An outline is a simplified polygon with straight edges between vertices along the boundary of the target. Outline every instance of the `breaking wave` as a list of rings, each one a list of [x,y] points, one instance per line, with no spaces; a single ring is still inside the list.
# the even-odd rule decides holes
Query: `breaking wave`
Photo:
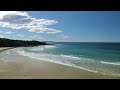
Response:
[[[38,53],[34,53],[35,50],[36,52],[36,50],[40,51],[41,49],[41,51],[47,48],[48,49],[52,49],[56,47],[57,46],[46,46],[42,48],[41,45],[39,50],[37,49],[39,48],[31,48],[29,49],[33,51],[33,52],[30,52],[26,51],[23,49],[19,49],[17,52],[21,55],[36,59],[37,59],[49,62],[60,64],[73,67],[80,68],[91,72],[98,73],[107,74],[111,75],[109,74],[116,76],[120,76],[120,61],[119,63],[117,62],[106,62],[99,60],[95,60],[90,58],[82,57],[78,57],[71,55],[67,55],[61,54],[57,55],[57,54],[44,53],[42,52]]]

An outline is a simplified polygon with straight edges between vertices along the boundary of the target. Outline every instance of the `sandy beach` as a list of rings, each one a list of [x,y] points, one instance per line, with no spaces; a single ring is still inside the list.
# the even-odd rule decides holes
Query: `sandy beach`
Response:
[[[28,57],[22,56],[17,53],[15,53],[16,47],[15,49],[11,49],[10,47],[8,48],[0,48],[0,79],[120,79],[120,77],[114,76],[105,75],[97,73],[95,73],[84,70],[77,68],[67,66],[63,65],[55,64],[56,63],[47,62],[42,60],[32,59]],[[14,56],[11,56],[11,52],[12,54]],[[8,50],[9,49],[11,50]]]
[[[11,49],[15,48],[13,47],[0,47],[0,52]]]

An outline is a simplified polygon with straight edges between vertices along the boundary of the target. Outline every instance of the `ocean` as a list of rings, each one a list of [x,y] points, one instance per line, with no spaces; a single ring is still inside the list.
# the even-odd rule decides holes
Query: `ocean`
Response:
[[[42,60],[50,62],[64,65],[78,68],[86,70],[91,72],[105,74],[117,76],[120,76],[120,43],[89,43],[71,42],[55,42],[54,45],[49,45],[33,47],[29,47],[19,48],[17,52],[21,55],[36,59]]]

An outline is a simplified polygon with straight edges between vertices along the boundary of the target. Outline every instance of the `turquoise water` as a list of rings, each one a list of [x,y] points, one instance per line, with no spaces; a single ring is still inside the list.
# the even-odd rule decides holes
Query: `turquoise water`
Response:
[[[120,76],[120,43],[55,43],[55,45],[50,45],[34,47],[27,47],[19,49],[18,52],[21,55],[27,56],[33,58],[42,60],[50,62],[56,63],[73,67],[79,68],[93,72],[98,73],[113,75]]]

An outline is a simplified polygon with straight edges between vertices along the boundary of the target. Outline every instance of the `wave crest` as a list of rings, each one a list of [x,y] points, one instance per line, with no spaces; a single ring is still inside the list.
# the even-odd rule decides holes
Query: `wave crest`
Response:
[[[108,62],[100,61],[101,63],[113,65],[120,65],[120,62]]]

